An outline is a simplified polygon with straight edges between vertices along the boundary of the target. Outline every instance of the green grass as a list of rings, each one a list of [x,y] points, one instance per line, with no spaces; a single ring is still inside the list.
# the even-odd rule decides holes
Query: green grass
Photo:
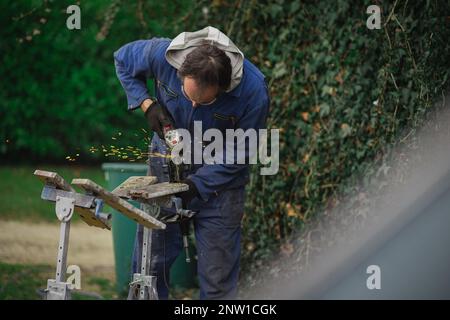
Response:
[[[46,286],[47,279],[51,277],[53,269],[51,267],[39,265],[35,266],[15,265],[0,263],[0,300],[10,299],[31,300],[35,300],[40,298],[37,292],[38,289],[44,289]]]
[[[0,300],[38,300],[42,299],[37,291],[46,289],[47,279],[53,279],[55,275],[55,269],[53,266],[35,265],[7,264],[0,262]],[[73,300],[113,299],[119,298],[115,290],[114,283],[108,279],[98,277],[93,274],[82,273],[81,291],[74,290],[71,295]],[[198,288],[192,288],[188,289],[182,288],[171,288],[170,293],[170,299],[198,299],[199,292]]]
[[[96,277],[92,277],[87,280],[88,284],[91,286],[96,286],[104,299],[110,299],[117,298],[117,295],[114,283],[107,279]]]
[[[54,278],[55,268],[50,266],[40,265],[32,265],[8,264],[0,262],[0,300],[40,300],[41,298],[38,291],[46,288],[47,279]],[[72,291],[72,300],[89,300],[102,298],[105,299],[113,299],[118,297],[114,290],[114,285],[110,280],[97,277],[90,275],[82,274],[82,291]]]
[[[40,196],[42,190],[43,184],[38,178],[33,175],[34,170],[38,169],[57,172],[67,181],[70,183],[73,178],[88,178],[102,186],[106,186],[104,174],[100,167],[82,167],[74,165],[68,166],[42,166],[33,167],[29,166],[0,166],[0,219],[5,219],[56,222],[54,204],[50,202],[42,200]],[[78,215],[74,215],[75,220],[79,219]]]

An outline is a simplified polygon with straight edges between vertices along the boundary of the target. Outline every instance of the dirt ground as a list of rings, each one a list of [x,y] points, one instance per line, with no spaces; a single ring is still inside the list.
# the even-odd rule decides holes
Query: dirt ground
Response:
[[[0,223],[0,262],[11,263],[42,265],[56,265],[57,249],[59,238],[59,224],[43,223],[37,223],[17,221],[2,221]],[[114,280],[114,258],[111,232],[107,230],[91,227],[81,222],[71,224],[68,258],[68,265],[75,264],[80,267],[82,273],[94,273],[98,276]]]

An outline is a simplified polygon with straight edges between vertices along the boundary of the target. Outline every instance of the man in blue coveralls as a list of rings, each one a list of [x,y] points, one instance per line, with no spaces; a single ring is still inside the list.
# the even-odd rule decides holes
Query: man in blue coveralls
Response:
[[[210,26],[195,32],[183,32],[174,39],[156,38],[131,42],[114,53],[116,73],[126,93],[129,110],[142,109],[149,123],[149,128],[155,132],[149,151],[163,153],[167,152],[163,137],[163,127],[171,120],[175,127],[193,131],[194,121],[201,121],[203,132],[213,127],[225,133],[225,129],[264,129],[269,106],[269,97],[264,75],[252,64],[225,34]],[[179,194],[187,208],[197,212],[194,218],[194,225],[198,262],[198,271],[201,299],[231,299],[236,297],[239,268],[241,228],[245,197],[244,188],[249,179],[249,164],[194,164],[182,180],[189,185],[189,190]],[[168,277],[170,267],[182,249],[182,239],[179,227],[175,224],[168,224],[166,230],[154,230],[152,234],[152,249],[151,266],[152,274],[157,276],[157,287],[159,298],[168,299]],[[166,159],[149,157],[149,174],[157,176],[160,182],[167,180],[160,167]],[[148,78],[155,79],[156,98],[149,95],[146,84]],[[138,249],[136,244],[133,265],[134,272],[138,269]],[[142,228],[136,238],[142,237]]]

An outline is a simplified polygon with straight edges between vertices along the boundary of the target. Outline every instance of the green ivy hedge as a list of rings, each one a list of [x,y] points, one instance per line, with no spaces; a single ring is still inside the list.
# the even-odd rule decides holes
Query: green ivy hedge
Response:
[[[450,3],[443,1],[325,1],[237,1],[215,1],[209,7],[206,1],[198,4],[189,21],[196,21],[192,28],[212,24],[222,29],[263,72],[267,76],[272,98],[269,127],[281,128],[280,172],[273,176],[260,176],[255,169],[249,189],[244,224],[244,265],[270,257],[273,250],[285,246],[293,232],[301,230],[322,209],[331,207],[336,203],[331,199],[352,189],[340,188],[344,181],[358,172],[369,176],[373,173],[366,170],[365,164],[372,162],[385,146],[394,143],[402,129],[417,127],[426,111],[449,84],[450,62],[450,25],[449,21]],[[366,26],[366,9],[371,3],[381,6],[381,29],[369,30]]]

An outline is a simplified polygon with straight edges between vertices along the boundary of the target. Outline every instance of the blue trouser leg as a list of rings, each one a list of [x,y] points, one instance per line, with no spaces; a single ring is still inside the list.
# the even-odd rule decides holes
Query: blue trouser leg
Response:
[[[193,200],[191,209],[197,211],[194,221],[198,266],[198,272],[200,288],[200,299],[231,299],[236,298],[239,270],[241,227],[240,226],[243,213],[244,197],[244,189],[240,188],[223,192],[218,196],[205,203],[198,199]],[[167,299],[170,267],[176,259],[182,248],[182,241],[180,229],[178,224],[168,224],[166,230],[153,230],[152,237],[151,273],[157,277],[157,288],[160,299]],[[142,239],[142,227],[138,227],[133,258],[133,272],[139,271]]]
[[[200,199],[193,203],[194,211],[197,205],[200,209],[194,220],[196,243],[198,262],[198,272],[200,288],[200,299],[232,299],[236,298],[237,292],[237,285],[239,273],[241,228],[241,222],[243,213],[244,201],[244,188],[225,191],[218,196],[213,198],[206,203],[200,203]]]

